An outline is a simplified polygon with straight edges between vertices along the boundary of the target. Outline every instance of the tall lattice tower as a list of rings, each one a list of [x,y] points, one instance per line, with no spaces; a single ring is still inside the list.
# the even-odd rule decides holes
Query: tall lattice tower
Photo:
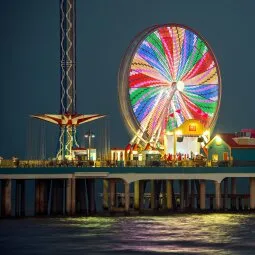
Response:
[[[76,138],[76,129],[78,125],[103,117],[106,115],[94,114],[77,114],[76,107],[76,31],[76,0],[60,0],[60,68],[61,72],[60,81],[60,110],[59,114],[47,114],[31,115],[33,117],[56,124],[60,127],[59,144],[58,146],[57,159],[61,160],[66,159],[72,160],[72,151],[73,147],[79,147]]]

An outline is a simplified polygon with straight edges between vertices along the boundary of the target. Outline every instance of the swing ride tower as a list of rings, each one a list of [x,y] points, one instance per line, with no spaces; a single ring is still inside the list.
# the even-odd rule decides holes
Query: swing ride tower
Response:
[[[60,129],[58,144],[58,151],[56,157],[59,160],[72,160],[72,149],[79,146],[76,139],[76,130],[78,125],[104,117],[104,115],[96,114],[77,114],[76,105],[77,98],[76,95],[76,0],[59,0],[60,10],[60,109],[59,114],[46,114],[32,115],[32,117],[39,119],[58,125]]]

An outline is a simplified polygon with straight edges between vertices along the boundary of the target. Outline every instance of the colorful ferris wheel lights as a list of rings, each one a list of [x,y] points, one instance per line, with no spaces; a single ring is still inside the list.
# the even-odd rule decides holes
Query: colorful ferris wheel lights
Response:
[[[215,56],[206,41],[193,30],[184,26],[175,24],[170,24],[147,29],[134,40],[123,61],[119,76],[119,88],[120,98],[125,99],[120,102],[125,120],[129,119],[128,126],[134,135],[138,130],[142,130],[142,136],[145,140],[150,141],[157,137],[159,142],[163,143],[163,135],[176,129],[187,120],[192,119],[200,120],[206,128],[213,128],[217,118],[221,95],[221,81],[219,68]]]

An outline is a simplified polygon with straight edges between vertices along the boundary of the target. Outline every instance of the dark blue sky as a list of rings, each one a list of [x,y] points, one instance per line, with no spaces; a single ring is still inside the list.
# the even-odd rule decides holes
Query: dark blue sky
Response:
[[[216,131],[227,132],[237,131],[242,128],[255,128],[255,109],[254,105],[255,85],[254,81],[255,37],[254,29],[255,19],[255,0],[237,1],[223,0],[219,1],[203,0],[184,1],[159,0],[77,0],[77,81],[78,103],[77,108],[80,113],[105,113],[110,115],[111,137],[111,145],[121,147],[128,143],[129,139],[127,131],[120,115],[117,94],[117,74],[121,59],[130,42],[136,34],[148,27],[156,24],[173,23],[184,24],[194,29],[204,36],[212,47],[220,65],[223,91],[219,118],[216,127]],[[0,106],[2,110],[2,115],[0,129],[0,155],[6,157],[14,155],[25,157],[27,145],[27,131],[29,124],[29,115],[36,113],[59,113],[59,11],[58,0],[0,0],[0,59],[1,89]],[[53,138],[52,144],[56,144]],[[49,140],[50,131],[47,135]]]

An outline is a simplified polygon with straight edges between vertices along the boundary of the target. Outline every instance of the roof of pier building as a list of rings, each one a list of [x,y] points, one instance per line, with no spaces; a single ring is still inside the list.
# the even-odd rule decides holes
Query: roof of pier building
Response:
[[[248,148],[255,149],[255,138],[251,136],[241,136],[237,133],[223,133],[215,135],[207,145],[207,147],[210,147],[214,145],[217,145],[222,141],[232,149],[239,148]]]

